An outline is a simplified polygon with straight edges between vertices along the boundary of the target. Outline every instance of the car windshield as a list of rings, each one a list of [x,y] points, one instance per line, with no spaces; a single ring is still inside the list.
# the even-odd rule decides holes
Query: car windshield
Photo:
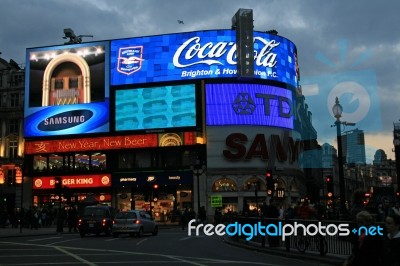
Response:
[[[105,213],[104,209],[100,208],[86,208],[84,212],[84,216],[91,216],[100,217],[105,215]]]
[[[120,213],[116,214],[115,218],[118,219],[136,219],[137,217],[136,213],[134,212],[118,212]]]

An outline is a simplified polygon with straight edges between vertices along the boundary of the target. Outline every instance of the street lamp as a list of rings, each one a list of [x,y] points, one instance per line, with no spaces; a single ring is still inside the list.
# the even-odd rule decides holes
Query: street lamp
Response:
[[[202,163],[201,163],[199,159],[196,159],[194,167],[192,167],[193,172],[196,174],[197,182],[197,214],[199,214],[200,208],[200,176],[205,172],[206,168],[206,166]]]
[[[336,97],[334,106],[332,107],[332,111],[334,116],[336,119],[335,124],[337,131],[338,158],[339,178],[340,201],[340,211],[342,215],[346,212],[346,208],[345,201],[346,203],[345,194],[345,184],[344,177],[342,147],[341,125],[342,123],[345,125],[354,125],[354,123],[341,122],[340,119],[343,111],[343,107],[341,106],[339,102],[338,97]]]

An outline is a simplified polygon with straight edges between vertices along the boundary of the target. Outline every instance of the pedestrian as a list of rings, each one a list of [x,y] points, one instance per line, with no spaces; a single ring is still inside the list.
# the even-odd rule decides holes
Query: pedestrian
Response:
[[[78,216],[78,212],[75,206],[69,209],[67,214],[68,216],[67,218],[69,230],[70,234],[71,233],[73,228],[74,232],[78,232],[77,226]]]
[[[222,218],[222,214],[219,208],[216,208],[214,213],[214,217],[215,225],[217,225],[221,223]]]
[[[303,203],[298,210],[297,217],[300,219],[311,219],[315,217],[315,209],[309,206],[309,202],[306,198],[303,202]]]
[[[385,238],[384,250],[383,259],[383,265],[392,266],[399,266],[400,264],[400,216],[395,214],[390,214],[386,219],[385,225],[387,234]]]
[[[382,265],[383,253],[383,245],[384,241],[383,237],[379,235],[366,234],[363,231],[357,238],[356,244],[353,247],[352,253],[350,257],[345,261],[344,265],[349,266],[358,266],[371,265],[378,266]],[[363,226],[368,228],[374,224],[374,220],[371,214],[367,211],[360,211],[356,216],[356,222],[359,227]]]
[[[188,207],[187,209],[186,207],[184,211],[182,211],[181,216],[181,222],[182,230],[185,230],[185,226],[186,226],[189,213]]]
[[[267,227],[269,224],[273,224],[277,225],[278,224],[279,210],[277,206],[275,204],[274,200],[271,198],[269,201],[269,205],[265,206],[264,207],[264,212],[263,212],[268,224]],[[268,242],[270,247],[278,247],[279,245],[279,237],[277,236],[272,236],[268,235]]]
[[[400,204],[397,200],[397,202],[395,202],[393,207],[390,209],[389,214],[390,215],[399,215],[400,217]]]
[[[350,211],[350,217],[349,217],[352,222],[356,222],[356,217],[358,213],[362,211],[366,211],[366,209],[364,203],[365,192],[362,190],[357,190],[353,193],[352,198],[352,207]]]
[[[206,211],[204,206],[201,206],[199,211],[198,218],[200,223],[205,223],[206,221]]]

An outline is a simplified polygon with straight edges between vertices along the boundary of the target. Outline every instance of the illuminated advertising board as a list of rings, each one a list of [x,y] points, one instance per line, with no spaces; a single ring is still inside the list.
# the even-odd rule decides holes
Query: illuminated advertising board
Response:
[[[193,180],[193,171],[163,171],[161,172],[143,172],[121,173],[117,173],[113,174],[113,186],[124,186],[141,185],[145,185],[150,183],[153,184],[155,183],[159,185],[171,185],[188,184],[192,184]]]
[[[196,132],[175,133],[143,134],[139,135],[110,136],[106,137],[80,138],[56,140],[49,140],[41,141],[43,140],[25,141],[24,152],[26,155],[31,154],[56,153],[88,151],[125,149],[146,148],[173,146],[192,145],[196,145]]]
[[[196,92],[194,84],[186,84],[184,85],[177,85],[146,88],[140,88],[120,90],[116,90],[115,95],[115,131],[160,129],[182,127],[196,127]]]
[[[71,176],[61,176],[62,186],[66,186],[70,188],[82,188],[105,187],[111,187],[111,174],[103,174],[101,175],[93,175]],[[50,177],[39,177],[37,178],[33,178],[33,189],[55,189],[55,179]]]
[[[238,84],[240,83],[228,84],[206,84],[205,88],[206,104],[206,126],[213,126],[238,125],[249,125],[272,126],[293,129],[294,113],[293,93],[291,90],[268,85],[254,84]]]
[[[24,137],[52,136],[105,132],[109,132],[109,42],[93,42],[92,43],[36,48],[27,49],[26,68],[26,73],[24,121]]]
[[[119,85],[178,80],[185,80],[211,78],[228,78],[237,76],[236,47],[236,32],[232,30],[212,30],[143,37],[117,40],[111,41],[110,51],[111,55],[111,85]],[[297,87],[298,80],[296,47],[291,41],[280,36],[261,32],[254,32],[254,77],[256,78],[281,82]]]

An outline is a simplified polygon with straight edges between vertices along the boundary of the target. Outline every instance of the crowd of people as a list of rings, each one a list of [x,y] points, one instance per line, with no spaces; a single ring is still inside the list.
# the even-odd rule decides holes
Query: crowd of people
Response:
[[[57,222],[62,222],[62,227],[66,226],[70,232],[72,231],[77,232],[78,215],[78,211],[76,206],[72,206],[66,209],[62,209],[60,213],[59,208],[41,208],[31,206],[26,209],[16,209],[10,212],[5,209],[0,210],[0,227],[20,228],[20,227],[29,229],[36,230],[43,227],[50,227],[57,224]]]

